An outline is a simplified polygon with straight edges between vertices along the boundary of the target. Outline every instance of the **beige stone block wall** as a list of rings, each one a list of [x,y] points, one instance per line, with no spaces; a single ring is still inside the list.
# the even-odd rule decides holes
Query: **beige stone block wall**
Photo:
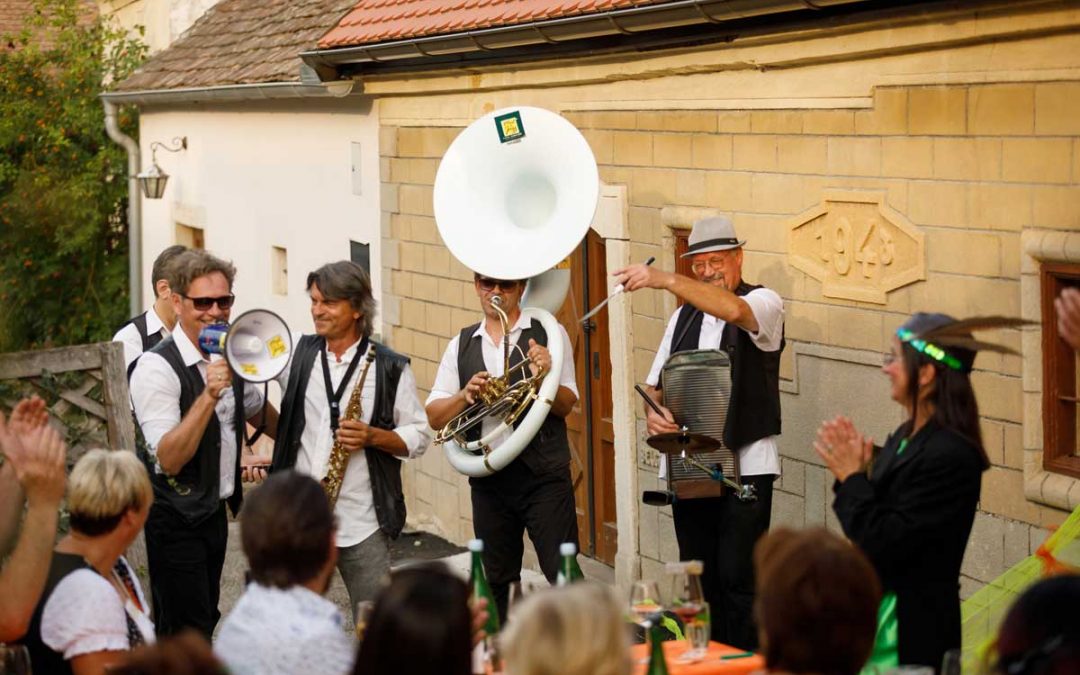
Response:
[[[1057,81],[1028,81],[1018,70],[986,84],[949,83],[949,77],[929,78],[934,84],[874,86],[868,108],[838,109],[826,106],[760,110],[753,105],[695,110],[597,110],[598,92],[589,105],[576,105],[591,84],[549,99],[579,128],[595,151],[603,182],[627,186],[631,260],[657,256],[657,266],[673,269],[673,238],[661,214],[674,206],[730,212],[741,235],[747,239],[745,278],[775,288],[785,298],[788,345],[784,373],[783,475],[774,492],[774,524],[838,526],[831,510],[831,479],[809,447],[819,421],[844,411],[880,440],[900,421],[877,367],[898,325],[913,311],[943,311],[956,315],[1021,314],[1022,235],[1028,230],[1080,230],[1080,124],[1070,108],[1080,90],[1076,75]],[[418,127],[395,123],[383,128],[384,185],[393,198],[384,203],[393,245],[400,245],[399,261],[383,271],[401,305],[401,322],[387,330],[392,344],[411,355],[425,397],[442,351],[456,330],[477,319],[469,272],[444,252],[432,219],[431,190],[437,161],[465,120],[450,115],[485,108],[486,94],[455,94],[442,119],[439,97],[431,99]],[[963,590],[966,595],[1033,551],[1066,513],[1025,497],[1025,470],[1042,433],[1025,422],[1039,405],[1023,382],[1030,377],[1020,358],[982,355],[973,378],[982,408],[985,443],[994,467],[983,476],[983,496],[964,567]],[[827,190],[864,190],[883,194],[885,204],[910,220],[926,237],[926,279],[890,293],[884,305],[825,297],[820,282],[788,265],[786,232],[792,217],[819,204]],[[472,532],[467,483],[452,471],[437,448],[406,467],[410,518],[461,542]],[[637,382],[644,379],[674,301],[656,290],[631,296],[633,341],[629,365]],[[656,575],[662,563],[676,556],[670,510],[639,507],[637,534],[641,576]],[[634,451],[639,489],[655,487],[655,456],[643,445],[644,427],[636,406],[638,443]],[[986,337],[1020,348],[1026,342],[1016,330]],[[498,92],[498,100],[529,99],[535,91]]]

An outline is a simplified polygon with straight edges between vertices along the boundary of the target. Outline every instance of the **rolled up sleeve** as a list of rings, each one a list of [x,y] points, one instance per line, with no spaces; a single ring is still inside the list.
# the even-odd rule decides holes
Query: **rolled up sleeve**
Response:
[[[406,365],[400,377],[396,394],[394,408],[394,431],[403,441],[408,451],[408,458],[420,457],[430,444],[434,434],[428,424],[425,411],[419,400],[415,377],[410,367]]]

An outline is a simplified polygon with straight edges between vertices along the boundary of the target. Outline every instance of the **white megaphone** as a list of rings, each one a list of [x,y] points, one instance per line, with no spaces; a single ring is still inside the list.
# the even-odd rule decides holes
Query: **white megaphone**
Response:
[[[273,311],[259,309],[246,311],[230,324],[221,323],[204,327],[200,332],[198,342],[204,352],[223,355],[233,372],[245,381],[253,383],[264,383],[278,376],[288,365],[293,349],[292,336],[285,321]]]

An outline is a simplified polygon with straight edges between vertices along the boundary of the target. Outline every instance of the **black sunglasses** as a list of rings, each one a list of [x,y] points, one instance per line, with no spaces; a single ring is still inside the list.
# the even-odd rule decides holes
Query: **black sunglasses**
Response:
[[[476,281],[481,289],[486,292],[494,290],[497,287],[503,291],[515,290],[520,282],[517,280],[497,280],[485,277],[477,277]]]
[[[234,303],[235,297],[233,294],[217,297],[193,297],[182,294],[179,294],[183,297],[191,300],[194,308],[199,311],[208,311],[216,303],[219,308],[223,310],[229,310]]]

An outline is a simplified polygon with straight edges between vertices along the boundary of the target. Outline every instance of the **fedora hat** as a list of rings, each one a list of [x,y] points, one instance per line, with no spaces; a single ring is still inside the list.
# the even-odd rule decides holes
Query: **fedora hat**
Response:
[[[688,241],[688,251],[680,257],[687,258],[700,253],[722,251],[741,247],[745,244],[745,240],[738,240],[736,236],[734,226],[731,220],[723,215],[701,219],[694,223]]]

